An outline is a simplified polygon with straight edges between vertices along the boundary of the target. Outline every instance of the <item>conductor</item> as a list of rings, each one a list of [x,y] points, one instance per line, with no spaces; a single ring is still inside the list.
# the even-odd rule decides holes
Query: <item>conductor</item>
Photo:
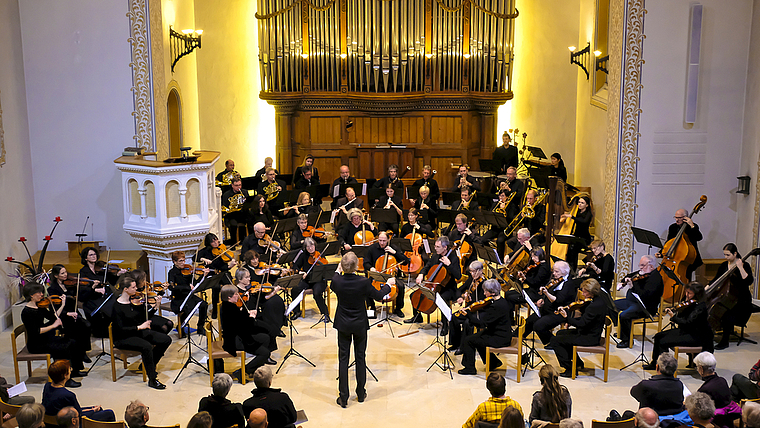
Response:
[[[334,322],[334,328],[338,330],[339,384],[339,396],[336,402],[343,408],[347,407],[349,395],[348,382],[348,369],[351,343],[354,342],[354,349],[356,369],[356,390],[358,402],[363,402],[367,395],[365,388],[366,378],[366,365],[365,358],[367,343],[367,332],[370,328],[365,305],[368,296],[380,302],[391,290],[390,285],[395,284],[395,278],[389,278],[387,283],[382,286],[380,290],[374,288],[370,279],[359,276],[355,274],[358,264],[358,257],[352,252],[347,252],[341,259],[339,270],[342,274],[333,276],[331,289],[337,296],[338,302]]]

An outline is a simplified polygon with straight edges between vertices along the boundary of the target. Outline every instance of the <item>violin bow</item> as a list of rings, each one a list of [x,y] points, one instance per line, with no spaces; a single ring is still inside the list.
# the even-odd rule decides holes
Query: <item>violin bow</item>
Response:
[[[317,263],[321,263],[319,259],[319,257],[315,257],[315,261],[312,264],[308,271],[307,271],[305,276],[308,276],[311,271]],[[322,254],[323,253],[324,253],[331,243],[328,243],[323,250]],[[315,253],[317,252],[315,248]],[[321,252],[320,255],[321,257]]]

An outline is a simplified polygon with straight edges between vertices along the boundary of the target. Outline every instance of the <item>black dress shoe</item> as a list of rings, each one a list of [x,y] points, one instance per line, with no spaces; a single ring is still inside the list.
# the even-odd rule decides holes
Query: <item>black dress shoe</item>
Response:
[[[454,352],[454,355],[459,356],[459,355],[463,355],[463,350],[461,348],[457,348]]]
[[[357,393],[357,398],[358,402],[363,403],[365,400],[367,396],[367,393],[365,392],[361,394]]]
[[[238,370],[233,371],[231,375],[232,379],[239,382],[242,383],[242,374],[240,369],[236,369]]]
[[[656,363],[654,362],[650,362],[650,363],[642,365],[642,369],[647,370],[655,370],[656,368]]]
[[[301,316],[301,311],[300,309],[296,309],[292,311],[290,315],[290,319],[291,321],[295,320]]]
[[[400,309],[395,309],[397,310],[393,311],[393,315],[395,315],[400,318],[404,318],[405,316],[404,312]]]
[[[86,355],[83,358],[83,363],[91,363],[92,361],[90,357]]]
[[[161,390],[167,389],[166,388],[166,386],[156,379],[153,379],[148,381],[148,386],[154,389]]]
[[[463,368],[458,371],[458,374],[463,375],[477,375],[477,370],[473,368]]]
[[[286,334],[284,332],[280,331],[277,333],[277,337],[285,338],[286,336]]]
[[[623,419],[619,412],[616,410],[614,409],[610,411],[609,416],[607,419],[607,421],[622,421]]]
[[[726,343],[718,343],[714,348],[714,350],[722,350],[727,349],[729,345]]]
[[[572,371],[571,369],[567,369],[559,375],[560,377],[567,378],[572,378]]]
[[[81,382],[76,381],[72,379],[66,380],[65,387],[70,388],[76,388],[81,386],[82,385]]]
[[[451,345],[446,349],[449,351],[453,351],[457,349],[458,347],[455,345]]]
[[[347,408],[347,400],[344,400],[339,397],[336,399],[336,403],[339,405],[343,408]]]
[[[72,371],[71,375],[70,376],[71,378],[78,377],[84,377],[88,375],[88,371],[81,371],[77,370],[79,371]]]
[[[497,358],[492,357],[490,361],[490,365],[489,370],[492,371],[493,371],[502,366],[503,363]]]
[[[449,332],[449,328],[448,325],[446,325],[442,327],[440,334],[442,336],[447,336]]]
[[[615,346],[619,349],[629,348],[629,341],[627,340],[623,340]]]

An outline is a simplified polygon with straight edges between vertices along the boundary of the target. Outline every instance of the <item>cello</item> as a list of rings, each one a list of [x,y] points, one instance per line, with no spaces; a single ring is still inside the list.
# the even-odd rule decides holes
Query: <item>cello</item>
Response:
[[[379,273],[386,274],[393,272],[398,265],[396,258],[390,253],[386,252],[384,255],[378,258],[375,263],[375,268]],[[396,284],[390,284],[391,289],[387,298],[383,301],[392,301],[396,298],[398,291]],[[379,291],[387,283],[373,280],[372,285]]]
[[[708,309],[708,322],[715,331],[721,328],[721,320],[724,315],[736,305],[737,301],[736,297],[729,294],[731,282],[729,278],[737,269],[736,263],[730,268],[722,275],[705,288],[705,299]],[[755,248],[746,255],[742,260],[745,264],[748,257],[760,255],[760,248]]]
[[[423,239],[422,235],[416,232],[420,225],[415,224],[411,233],[405,236],[404,239],[408,239],[412,242],[413,252],[406,252],[405,254],[409,259],[409,263],[401,267],[402,271],[408,274],[415,274],[419,272],[423,266],[422,259],[419,253],[419,247],[422,243]]]
[[[690,227],[685,221],[681,226],[676,236],[665,243],[661,251],[662,257],[661,265],[662,265],[673,271],[683,284],[687,283],[691,280],[686,276],[686,271],[696,258],[697,250],[685,234],[686,227]],[[668,276],[661,271],[664,285],[663,299],[670,302],[680,298],[683,291],[681,286]],[[697,203],[689,216],[691,218],[700,211],[707,201],[706,195],[702,195],[699,203]]]
[[[442,283],[446,281],[449,277],[448,271],[442,262],[439,262],[430,269],[424,279],[424,280],[410,296],[410,301],[413,307],[422,313],[429,314],[433,313],[436,308],[435,300],[430,298],[419,288],[424,288],[434,295],[438,292]],[[446,258],[459,246],[455,242],[445,255]]]

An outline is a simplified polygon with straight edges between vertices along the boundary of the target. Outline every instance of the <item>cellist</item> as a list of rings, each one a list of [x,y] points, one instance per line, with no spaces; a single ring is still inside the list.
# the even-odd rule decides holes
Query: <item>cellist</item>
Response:
[[[454,251],[449,252],[452,246],[447,236],[442,236],[437,238],[434,247],[434,253],[427,262],[418,275],[415,280],[418,285],[422,283],[429,271],[439,264],[442,264],[441,268],[448,272],[448,279],[435,287],[443,300],[449,302],[455,300],[457,291],[456,287],[456,283],[461,277],[461,269],[458,257]],[[404,323],[410,323],[421,322],[422,317],[418,310],[413,307],[413,314],[412,318],[405,320]],[[448,322],[444,316],[442,322],[443,326],[441,331],[441,335],[448,335]]]
[[[432,228],[429,224],[424,224],[418,221],[420,217],[419,212],[416,208],[410,208],[407,214],[408,222],[403,225],[400,232],[400,237],[405,237],[410,234],[412,234],[413,229],[416,229],[416,234],[420,235],[424,238],[435,238]]]
[[[363,232],[363,230],[370,232],[375,233],[375,229],[369,221],[363,219],[362,211],[355,208],[348,211],[349,223],[345,224],[339,233],[338,238],[343,251],[350,251],[356,234]]]
[[[726,260],[719,267],[715,277],[710,283],[712,283],[730,269],[736,268],[727,279],[730,283],[728,290],[728,295],[714,305],[725,305],[727,310],[720,320],[723,332],[720,342],[715,346],[715,350],[727,349],[731,333],[736,325],[742,326],[746,324],[752,312],[752,297],[750,289],[754,281],[752,271],[748,263],[744,263],[734,243],[728,243],[723,248],[723,253]],[[729,308],[726,303],[734,305]]]
[[[377,272],[377,262],[386,254],[393,256],[397,265],[389,271],[383,273],[395,275],[398,273],[398,267],[403,264],[408,263],[409,259],[404,253],[390,244],[390,240],[386,232],[379,232],[376,243],[369,246],[363,258],[364,270]],[[403,281],[398,280],[396,281],[398,293],[396,299],[396,308],[393,314],[401,318],[405,316],[402,310],[404,303],[404,292]],[[374,298],[367,298],[367,309],[374,311],[376,306]],[[388,266],[392,266],[389,262]]]
[[[688,217],[688,211],[684,208],[677,210],[674,216],[675,222],[668,227],[668,234],[666,240],[666,242],[676,237],[683,224],[685,223],[689,226],[685,230],[685,235],[696,251],[696,257],[693,263],[687,267],[686,273],[686,277],[689,282],[692,278],[692,274],[697,268],[703,264],[697,243],[703,239],[703,236],[698,225],[694,223],[690,217]],[[661,251],[655,254],[658,258],[662,257]]]

